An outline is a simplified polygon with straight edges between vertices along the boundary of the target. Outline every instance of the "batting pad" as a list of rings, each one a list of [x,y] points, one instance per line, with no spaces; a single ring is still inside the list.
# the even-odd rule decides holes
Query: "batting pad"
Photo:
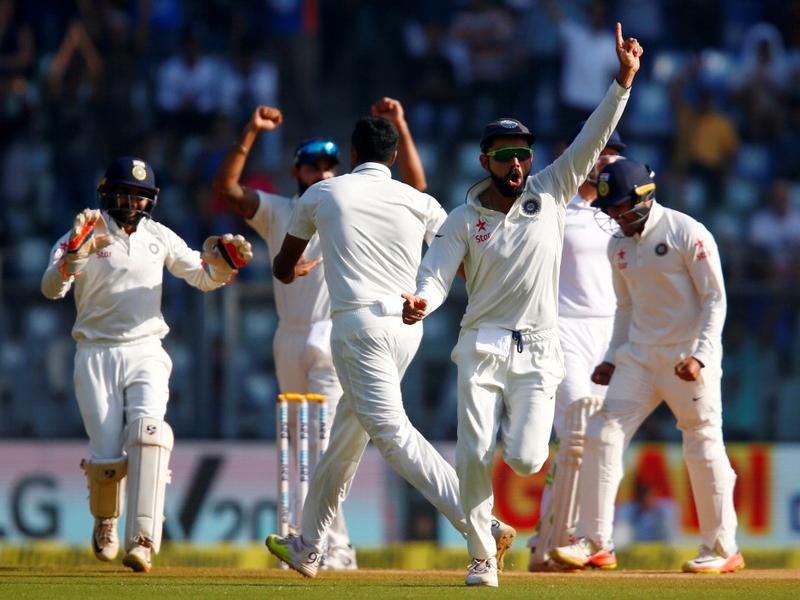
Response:
[[[162,535],[164,517],[165,487],[170,481],[169,460],[174,441],[174,435],[169,425],[161,420],[145,416],[128,425],[125,438],[125,446],[128,457],[128,508],[126,512],[126,526],[125,541],[126,551],[130,551],[138,542],[149,544],[154,554],[159,552]]]
[[[575,401],[568,406],[565,412],[565,436],[560,441],[555,460],[552,494],[549,514],[542,516],[539,539],[533,558],[537,564],[549,561],[549,552],[554,548],[569,544],[577,523],[579,510],[577,494],[580,468],[582,463],[586,429],[589,419],[602,408],[603,399],[595,397],[586,397]]]
[[[90,512],[95,518],[117,518],[122,512],[126,472],[127,474],[127,461],[125,457],[109,459],[83,459],[80,465],[86,475],[89,492]]]

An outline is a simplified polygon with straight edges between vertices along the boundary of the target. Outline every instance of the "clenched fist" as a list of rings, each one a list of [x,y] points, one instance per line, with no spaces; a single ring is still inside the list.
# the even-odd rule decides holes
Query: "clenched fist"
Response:
[[[249,126],[256,131],[270,131],[275,129],[281,125],[283,121],[283,117],[282,112],[278,109],[270,106],[260,105],[255,110],[250,120]]]

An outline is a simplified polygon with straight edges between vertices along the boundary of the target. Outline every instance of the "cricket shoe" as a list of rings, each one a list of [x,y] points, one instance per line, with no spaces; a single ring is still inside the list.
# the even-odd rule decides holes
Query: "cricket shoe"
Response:
[[[357,570],[356,553],[352,546],[348,545],[329,546],[327,550],[322,556],[320,560],[319,568],[323,570]]]
[[[150,571],[152,567],[151,554],[151,548],[149,542],[145,541],[144,542],[135,544],[122,560],[123,565],[130,568],[135,572],[141,572],[146,573]]]
[[[268,536],[265,541],[266,546],[271,553],[290,567],[304,576],[311,578],[316,576],[320,561],[320,554],[312,547],[307,545],[302,541],[302,537],[291,534],[284,538],[274,534]]]
[[[111,561],[115,559],[119,550],[119,541],[116,529],[117,518],[96,518],[92,538],[92,545],[95,556],[98,560],[105,561]]]
[[[492,519],[491,524],[491,531],[496,543],[496,561],[495,570],[503,571],[504,561],[504,556],[514,543],[516,535],[516,530],[509,525],[497,519]]]
[[[487,559],[480,559],[474,558],[468,568],[467,575],[465,579],[465,584],[469,586],[479,586],[498,587],[498,573],[497,562],[494,556]]]
[[[591,567],[606,570],[612,570],[617,568],[617,560],[613,548],[604,548],[586,537],[581,537],[572,544],[553,549],[551,553],[551,558],[565,565],[575,568]]]
[[[682,571],[689,573],[718,574],[735,572],[745,568],[745,562],[743,557],[738,550],[732,555],[725,557],[710,549],[705,546],[701,546],[698,555],[694,558],[685,562],[682,566]]]

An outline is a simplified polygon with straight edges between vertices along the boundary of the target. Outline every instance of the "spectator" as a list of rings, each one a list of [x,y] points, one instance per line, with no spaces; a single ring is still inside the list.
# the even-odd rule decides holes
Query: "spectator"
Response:
[[[602,99],[617,68],[617,61],[613,38],[608,35],[607,5],[602,1],[587,3],[585,10],[586,23],[565,17],[557,3],[552,0],[548,0],[546,5],[553,21],[557,24],[562,41],[563,57],[560,96],[562,104],[562,130],[570,131],[576,122],[584,121]]]
[[[190,29],[183,33],[179,52],[168,57],[159,67],[157,81],[156,101],[163,126],[172,129],[179,136],[197,135],[207,132],[209,127],[209,118],[220,106],[219,66],[213,58],[203,52],[199,36]]]
[[[508,9],[501,4],[490,0],[470,0],[464,9],[455,13],[450,30],[450,36],[463,45],[469,57],[469,78],[468,87],[463,97],[466,101],[464,114],[468,117],[467,130],[476,129],[496,115],[510,111],[512,85],[516,76],[515,65],[523,58],[515,56],[514,38],[515,24]]]
[[[743,44],[741,62],[735,96],[745,116],[744,125],[745,135],[754,140],[765,141],[773,141],[781,131],[784,118],[784,95],[788,73],[783,42],[779,31],[774,25],[766,23],[757,23],[747,32]]]
[[[670,543],[674,541],[678,530],[678,512],[675,502],[670,498],[659,494],[655,487],[640,477],[635,481],[633,496],[629,502],[624,503],[617,508],[615,519],[616,526],[615,541],[618,547],[624,547],[631,543],[648,542],[661,542]]]
[[[791,205],[789,194],[790,184],[787,180],[778,179],[773,182],[767,201],[767,206],[756,211],[751,220],[748,239],[750,243],[756,250],[760,262],[767,262],[771,273],[779,279],[794,277],[793,269],[797,266],[797,253],[800,248],[800,212]]]
[[[734,124],[730,117],[715,107],[714,91],[710,86],[699,83],[700,61],[695,59],[689,67],[672,81],[670,88],[671,99],[677,118],[677,131],[674,161],[679,168],[688,169],[688,173],[698,178],[703,187],[705,204],[719,205],[723,203],[724,187],[730,165],[738,150],[739,138]],[[686,100],[687,84],[690,80],[696,84],[696,102],[692,103]]]

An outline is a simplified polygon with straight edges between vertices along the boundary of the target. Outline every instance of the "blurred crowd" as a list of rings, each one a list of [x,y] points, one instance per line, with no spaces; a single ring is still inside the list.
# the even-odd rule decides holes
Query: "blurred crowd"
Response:
[[[646,47],[643,65],[620,127],[628,155],[655,169],[658,201],[696,216],[711,229],[720,245],[730,301],[724,344],[723,407],[727,440],[800,440],[800,287],[800,0],[684,0],[680,1],[476,0],[382,2],[361,0],[0,0],[0,340],[0,437],[68,437],[82,434],[72,394],[72,300],[46,302],[37,289],[52,243],[68,229],[77,210],[95,204],[95,187],[109,158],[121,154],[141,155],[154,165],[161,194],[154,216],[196,247],[211,233],[248,230],[210,194],[211,177],[256,104],[278,105],[287,117],[285,127],[262,137],[248,164],[243,183],[288,195],[295,191],[287,175],[292,147],[311,135],[333,136],[346,148],[352,121],[384,94],[402,100],[428,174],[429,190],[448,210],[461,202],[468,187],[482,176],[477,140],[484,123],[498,116],[518,117],[536,133],[534,171],[547,165],[570,140],[577,125],[600,101],[615,71],[614,21]],[[179,437],[274,437],[273,401],[276,390],[270,347],[275,318],[265,251],[222,298],[208,298],[169,277],[165,279],[165,315],[173,329],[166,345],[175,363],[169,419]],[[405,386],[409,415],[422,431],[436,440],[455,438],[455,373],[449,359],[463,305],[463,290],[426,322],[426,337]],[[658,411],[640,434],[647,440],[678,439],[669,411]]]

